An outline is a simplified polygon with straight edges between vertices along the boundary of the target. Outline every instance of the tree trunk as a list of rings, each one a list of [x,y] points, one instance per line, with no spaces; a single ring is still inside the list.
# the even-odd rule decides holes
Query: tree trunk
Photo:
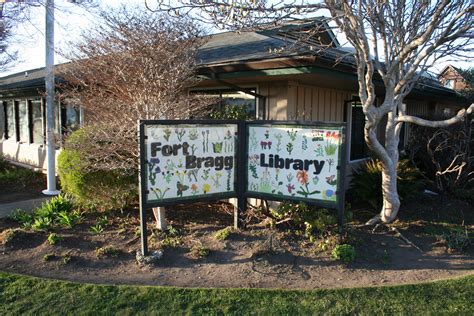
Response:
[[[382,163],[382,181],[383,203],[382,209],[380,215],[380,220],[384,223],[389,223],[393,221],[396,217],[398,213],[400,205],[400,201],[397,189],[397,161],[387,166]]]

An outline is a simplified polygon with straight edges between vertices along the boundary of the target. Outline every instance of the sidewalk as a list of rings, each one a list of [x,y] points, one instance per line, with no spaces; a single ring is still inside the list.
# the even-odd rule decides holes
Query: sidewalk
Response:
[[[0,218],[7,217],[15,210],[17,209],[21,209],[28,212],[32,211],[34,209],[39,206],[45,201],[51,198],[52,197],[46,196],[44,197],[27,200],[12,202],[13,203],[0,204]]]

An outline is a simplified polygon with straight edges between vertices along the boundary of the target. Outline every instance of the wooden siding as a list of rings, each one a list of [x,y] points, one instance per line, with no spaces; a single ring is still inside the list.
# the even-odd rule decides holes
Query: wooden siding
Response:
[[[266,119],[283,120],[287,119],[291,120],[324,121],[342,122],[344,119],[344,111],[345,101],[351,99],[353,93],[349,91],[330,89],[307,85],[302,85],[292,81],[284,82],[267,83],[259,85],[259,94],[266,96]]]
[[[309,85],[302,85],[291,83],[289,85],[289,113],[293,114],[293,116],[289,115],[289,119],[323,121],[342,122],[344,119],[344,111],[345,101],[352,99],[352,93],[347,91],[323,88]]]

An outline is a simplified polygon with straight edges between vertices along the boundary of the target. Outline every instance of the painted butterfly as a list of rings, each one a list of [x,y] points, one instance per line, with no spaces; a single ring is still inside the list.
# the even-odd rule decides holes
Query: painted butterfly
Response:
[[[178,181],[177,184],[177,195],[181,197],[183,196],[183,192],[189,189],[189,186],[181,184],[182,183]]]

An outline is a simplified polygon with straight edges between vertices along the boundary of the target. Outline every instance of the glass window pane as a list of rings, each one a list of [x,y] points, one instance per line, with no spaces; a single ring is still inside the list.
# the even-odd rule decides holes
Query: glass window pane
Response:
[[[56,101],[55,100],[54,107],[54,112],[55,110],[54,117],[54,130],[56,134],[60,134],[61,133],[60,112],[61,114],[60,107],[60,103]]]
[[[6,130],[5,123],[5,106],[3,102],[0,102],[0,140],[2,140],[5,136],[5,128]]]
[[[80,122],[80,118],[79,109],[77,109],[73,106],[69,105],[66,108],[66,113],[65,128],[67,132],[76,130],[79,128]]]
[[[19,131],[20,139],[21,142],[29,143],[29,133],[28,118],[27,101],[23,100],[18,103],[19,127]]]
[[[223,91],[222,96],[224,105],[232,105],[245,106],[250,116],[255,117],[256,113],[256,98],[251,95],[241,91]],[[252,92],[256,92],[253,89]]]
[[[362,104],[354,102],[352,105],[351,143],[351,148],[350,159],[353,160],[361,159],[367,157],[367,148],[365,142],[364,136],[365,116],[362,109]]]
[[[43,118],[41,106],[41,100],[37,99],[39,100],[32,100],[31,103],[32,115],[33,137],[33,142],[37,144],[42,144],[44,143],[43,122]]]
[[[14,102],[12,101],[8,101],[6,102],[7,116],[7,134],[9,139],[16,140],[15,123],[15,117]]]

